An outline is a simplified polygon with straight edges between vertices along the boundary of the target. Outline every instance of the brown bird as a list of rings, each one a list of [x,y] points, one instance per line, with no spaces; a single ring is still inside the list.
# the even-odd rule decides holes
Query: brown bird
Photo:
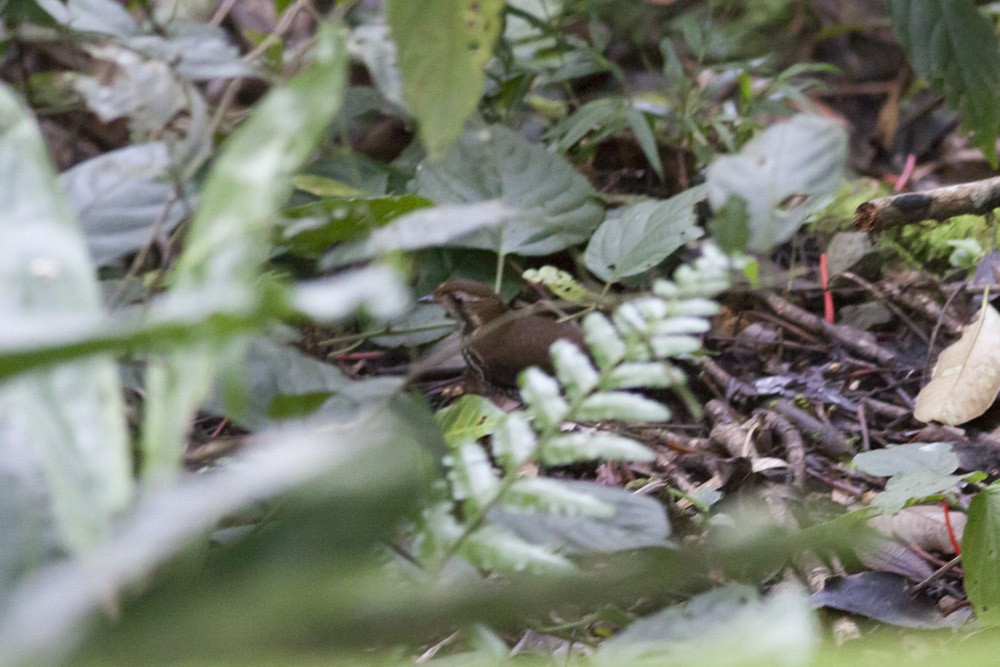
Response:
[[[551,318],[535,314],[519,314],[517,310],[510,309],[491,288],[480,282],[468,280],[452,280],[439,285],[432,298],[462,324],[462,337],[463,355],[475,384],[470,389],[474,391],[487,391],[491,388],[506,389],[516,387],[518,373],[531,366],[537,366],[547,371],[553,371],[548,349],[554,341],[561,338],[569,340],[585,351],[582,329],[571,323],[561,323]]]

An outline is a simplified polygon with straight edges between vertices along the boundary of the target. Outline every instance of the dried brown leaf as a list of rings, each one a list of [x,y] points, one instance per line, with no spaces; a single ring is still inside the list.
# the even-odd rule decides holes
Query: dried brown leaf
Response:
[[[982,415],[993,403],[1000,388],[1000,315],[995,308],[987,304],[976,321],[964,327],[960,339],[942,351],[935,366],[931,380],[921,391],[917,397],[914,409],[914,418],[924,422],[936,421],[948,425],[962,424]]]

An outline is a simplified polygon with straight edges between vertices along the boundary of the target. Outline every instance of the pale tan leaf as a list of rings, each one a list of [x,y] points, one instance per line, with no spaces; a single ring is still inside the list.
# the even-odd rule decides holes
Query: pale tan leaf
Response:
[[[907,507],[892,515],[879,515],[867,521],[869,525],[883,535],[907,544],[915,544],[925,550],[949,554],[955,551],[948,533],[944,512],[939,504],[933,505],[922,505]],[[948,515],[957,544],[961,542],[967,520],[966,515],[961,512],[953,511]]]
[[[942,351],[933,372],[931,381],[922,389],[917,398],[914,409],[914,418],[924,422],[935,421],[949,425],[962,424],[982,415],[993,403],[1000,388],[1000,313],[990,305],[986,305],[977,320],[964,328],[960,339]]]

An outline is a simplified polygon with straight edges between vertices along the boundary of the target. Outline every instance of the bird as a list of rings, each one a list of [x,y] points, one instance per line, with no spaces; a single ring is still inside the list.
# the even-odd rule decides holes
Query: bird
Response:
[[[536,366],[548,372],[553,372],[549,349],[554,340],[567,339],[586,353],[583,332],[578,326],[570,322],[560,322],[545,316],[512,309],[486,284],[470,280],[451,280],[440,285],[434,292],[432,300],[444,308],[446,312],[461,323],[462,352],[469,371],[469,391],[487,393],[491,390],[507,391],[516,388],[518,375],[527,367]]]

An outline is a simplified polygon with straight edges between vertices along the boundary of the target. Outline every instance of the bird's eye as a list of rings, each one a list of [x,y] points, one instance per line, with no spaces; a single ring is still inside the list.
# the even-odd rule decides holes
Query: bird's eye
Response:
[[[453,293],[449,295],[449,297],[453,304],[457,305],[461,305],[464,301],[464,296],[459,293]]]

